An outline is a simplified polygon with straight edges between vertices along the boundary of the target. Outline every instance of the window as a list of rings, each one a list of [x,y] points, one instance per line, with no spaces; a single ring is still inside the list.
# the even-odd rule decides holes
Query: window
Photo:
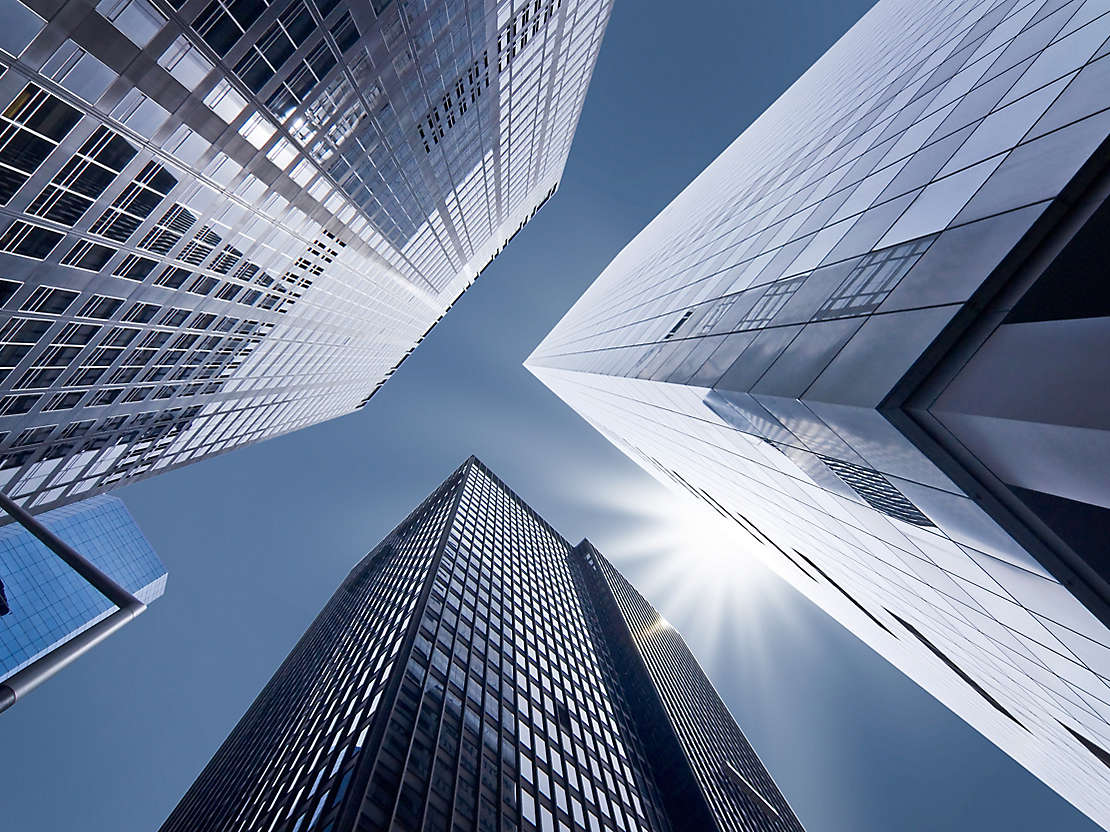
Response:
[[[160,30],[167,19],[145,0],[102,0],[96,7],[97,11],[138,47],[145,47]]]
[[[140,282],[149,275],[157,263],[152,260],[129,253],[114,271],[113,275]]]
[[[75,43],[67,39],[53,54],[40,71],[43,75],[56,81],[89,103],[95,103],[118,75]]]
[[[178,256],[179,259],[195,266],[200,265],[220,242],[221,238],[211,230],[210,226],[205,225],[198,230],[191,241],[187,243]]]
[[[331,28],[331,32],[341,52],[345,52],[358,41],[360,35],[353,21],[349,12],[345,12]]]
[[[100,295],[94,295],[84,304],[79,312],[78,316],[105,320],[110,319],[115,312],[124,304],[121,299]]]
[[[156,285],[167,286],[174,289],[178,289],[189,279],[193,276],[193,272],[180,268],[171,266],[164,269],[155,281]]]
[[[234,121],[246,106],[246,101],[231,85],[226,79],[221,79],[213,89],[205,96],[204,103],[208,106],[224,121],[229,124]]]
[[[900,281],[918,261],[937,236],[933,235],[878,251],[863,256],[814,316],[819,320],[867,314],[875,310],[889,295]]]
[[[95,272],[100,271],[117,251],[113,248],[86,240],[81,240],[61,259],[60,264]]]
[[[694,313],[694,308],[692,307],[684,312],[677,321],[666,334],[662,340],[667,340],[671,339]]]
[[[278,21],[272,25],[247,52],[233,69],[246,86],[253,92],[258,93],[266,83],[295,51],[295,45],[289,34]],[[286,17],[299,6],[304,4],[295,4],[281,16]],[[307,22],[309,32],[315,26],[309,16]]]
[[[112,204],[91,226],[90,231],[118,242],[124,243],[176,184],[177,180],[156,163],[150,162],[145,166],[136,179],[125,188]]]
[[[273,135],[276,129],[270,121],[263,117],[260,113],[254,112],[240,128],[239,133],[251,144],[257,149],[262,149]]]
[[[5,0],[0,6],[4,23],[3,32],[0,36],[0,45],[11,54],[18,56],[42,29],[45,25],[45,21],[25,6],[16,0]]]
[[[767,285],[760,296],[751,309],[735,326],[737,330],[755,328],[770,324],[775,317],[785,306],[805,281],[806,275],[776,281]]]
[[[192,90],[202,81],[214,67],[184,36],[179,36],[169,48],[160,56],[158,63],[170,73],[179,82],[187,89]]]
[[[161,308],[162,307],[156,305],[144,303],[134,303],[122,319],[129,322],[150,323]]]
[[[84,393],[76,392],[70,392],[54,395],[43,409],[46,411],[53,411],[73,408],[78,404],[84,395]]]
[[[193,21],[193,28],[220,57],[224,57],[253,21],[259,17],[267,6],[260,0],[230,0],[226,3],[214,0]]]
[[[33,408],[40,398],[40,395],[9,395],[0,400],[0,415],[20,415],[28,413]]]
[[[21,307],[21,311],[31,311],[57,315],[63,314],[77,297],[79,293],[75,291],[67,290],[45,286],[39,286],[30,294]]]
[[[338,61],[325,41],[321,43],[311,50],[302,62],[297,65],[267,101],[267,106],[283,121],[288,118],[335,65]]]
[[[0,279],[0,306],[4,305],[11,299],[22,284],[19,282],[8,280],[4,280]]]
[[[922,527],[933,527],[933,523],[882,475],[876,471],[844,461],[818,454],[818,458],[867,503],[873,508],[893,518]]]
[[[206,275],[202,275],[186,289],[191,293],[208,296],[217,286],[219,281],[212,277]]]
[[[163,108],[153,99],[133,88],[123,98],[112,111],[111,115],[148,139],[152,138],[169,116],[169,112]]]
[[[136,149],[119,136],[106,128],[100,126],[76,153],[61,169],[39,195],[29,205],[27,212],[66,225],[72,225],[78,221],[136,153]]]
[[[114,403],[118,398],[122,391],[115,388],[115,390],[102,390],[95,392],[92,399],[88,405],[90,407],[104,406]]]
[[[28,84],[0,116],[0,204],[6,204],[16,192],[38,168],[54,148],[80,120],[80,112],[33,84]]]
[[[138,245],[155,253],[165,255],[196,222],[196,217],[181,205],[175,204],[158,220],[156,225],[147,233]]]
[[[188,309],[174,308],[169,308],[163,315],[159,322],[164,325],[172,327],[180,327],[188,317],[190,313]]]
[[[484,90],[490,87],[488,54],[484,51],[446,90],[434,107],[417,122],[417,130],[426,152],[430,154],[431,144],[438,144],[445,135],[471,107],[477,104]]]
[[[61,233],[45,228],[20,221],[16,221],[8,228],[0,239],[0,250],[34,259],[41,260],[45,259],[63,237]]]

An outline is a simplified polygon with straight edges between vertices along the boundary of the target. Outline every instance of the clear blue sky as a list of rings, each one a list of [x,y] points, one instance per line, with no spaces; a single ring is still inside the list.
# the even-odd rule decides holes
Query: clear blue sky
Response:
[[[697,576],[689,578],[682,594],[660,591],[655,575],[675,569],[673,547],[642,543],[666,535],[667,522],[650,517],[665,493],[523,370],[520,362],[625,243],[871,5],[867,0],[778,0],[774,2],[618,0],[559,195],[548,204],[362,412],[125,488],[120,492],[171,572],[167,594],[137,621],[0,718],[0,828],[8,832],[148,832],[164,819],[350,567],[471,452],[475,453],[569,538],[591,537],[686,636],[809,832],[889,832],[893,830],[980,830],[1090,832],[1098,828],[777,578],[757,568],[745,572],[741,599],[712,628],[694,615]]]

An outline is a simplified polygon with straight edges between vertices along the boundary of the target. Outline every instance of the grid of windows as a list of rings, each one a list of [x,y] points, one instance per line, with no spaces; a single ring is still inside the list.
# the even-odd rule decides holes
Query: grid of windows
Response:
[[[0,623],[0,679],[4,679],[115,611],[114,605],[20,525],[9,525],[0,530],[0,569],[8,610]],[[166,570],[121,501],[111,496],[98,496],[38,516],[41,523],[146,604],[162,596],[166,580]]]
[[[373,742],[379,742],[383,698],[392,696],[391,679],[404,669],[406,658],[401,654],[416,608],[464,480],[461,472],[456,472],[352,571],[163,826],[164,832],[211,830],[252,832],[261,829],[308,831],[327,829],[342,809],[355,771]]]
[[[801,826],[681,636],[635,588],[587,541],[575,549],[575,562],[583,582],[590,588],[599,608],[609,607],[616,620],[611,627],[629,632],[636,657],[647,680],[643,687],[646,697],[657,696],[695,779],[696,787],[709,809],[706,823],[723,832],[764,830],[768,832],[801,832]],[[674,772],[668,771],[661,748],[653,749],[661,777],[678,777]],[[739,772],[742,788],[737,788],[733,771]],[[697,809],[683,806],[684,813],[696,814]]]
[[[1110,736],[1110,644],[1104,558],[1081,541],[1103,539],[1107,504],[1104,399],[1107,327],[1086,276],[1106,255],[1105,184],[1110,113],[1110,12],[1092,0],[882,0],[618,255],[527,360],[527,367],[589,422],[669,486],[683,488],[750,531],[774,569],[1097,822],[1110,826],[1110,774],[1075,735],[1105,748]],[[1042,289],[1012,318],[1009,307],[1035,284]],[[966,676],[937,664],[931,643]]]
[[[628,634],[627,624],[604,623],[595,610],[603,587],[583,583],[573,548],[473,457],[465,463],[352,573],[165,824],[162,832],[271,829],[277,832],[371,832],[375,830],[480,830],[484,832],[661,832],[694,828],[687,817],[669,817],[661,791],[675,788],[644,742],[644,716],[630,710],[627,683],[610,651],[616,633]],[[722,817],[719,829],[757,832],[800,828],[786,809],[785,827],[753,816],[742,821]],[[746,744],[745,771],[762,767]],[[676,694],[703,696],[706,689],[687,689]],[[718,701],[716,719],[731,719]],[[649,716],[656,723],[666,719],[660,708]]]
[[[348,5],[329,0],[103,0],[97,5],[10,0],[4,15],[20,21],[0,58],[0,258],[5,280],[0,326],[20,339],[0,342],[0,434],[0,488],[43,509],[129,479],[337,416],[363,405],[482,269],[551,195],[561,173],[610,11],[610,0],[562,0],[544,5],[493,0],[426,0]],[[500,50],[508,56],[452,133],[427,148],[416,127],[439,102],[456,100],[459,77]],[[89,423],[103,441],[59,462],[10,443],[29,429],[55,426],[54,441],[67,427]],[[152,401],[175,422],[153,445],[130,430]],[[97,297],[117,298],[122,304],[91,330],[82,312]],[[169,341],[150,345],[115,343],[123,324]],[[59,301],[33,310],[27,304],[45,288]],[[82,343],[54,341],[80,328]],[[42,312],[23,327],[23,311]]]

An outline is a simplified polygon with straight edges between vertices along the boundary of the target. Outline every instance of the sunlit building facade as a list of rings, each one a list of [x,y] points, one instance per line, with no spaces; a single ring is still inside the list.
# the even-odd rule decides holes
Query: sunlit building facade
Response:
[[[0,682],[109,615],[117,608],[21,525],[10,524],[0,529],[0,578],[3,582],[6,604],[0,607]],[[36,519],[146,605],[163,595],[167,571],[122,502],[113,496],[100,495],[46,512]]]
[[[799,823],[679,636],[587,541],[572,547],[480,463],[472,457],[355,567],[163,826],[163,832],[322,832],[421,831],[580,832],[802,832]]]
[[[691,493],[749,532],[777,572],[1098,823],[1110,825],[1110,563],[1107,559],[1110,445],[1110,305],[1105,284],[1110,194],[1110,9],[1102,2],[983,0],[882,1],[865,16],[623,250],[527,360],[532,372],[607,437],[664,482]]]
[[[503,246],[525,225],[557,188],[610,11],[611,0],[381,0],[353,5],[332,0],[62,0],[2,0],[0,39],[0,488],[43,509],[143,476],[350,412],[365,403]]]

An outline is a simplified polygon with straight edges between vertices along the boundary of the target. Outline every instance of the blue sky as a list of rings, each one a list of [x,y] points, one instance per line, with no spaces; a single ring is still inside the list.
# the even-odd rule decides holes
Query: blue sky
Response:
[[[714,577],[684,567],[699,555],[680,524],[660,514],[669,496],[532,378],[519,363],[626,242],[870,6],[863,0],[780,0],[775,2],[618,0],[560,192],[485,273],[372,402],[359,413],[119,490],[171,572],[167,594],[137,621],[0,718],[0,827],[15,831],[147,832],[160,824],[352,565],[469,454],[475,453],[572,542],[586,535],[637,583],[687,639],[809,831],[980,830],[1092,832],[1094,825],[773,575],[754,565],[737,568],[728,605],[712,622],[698,614],[696,601]]]

